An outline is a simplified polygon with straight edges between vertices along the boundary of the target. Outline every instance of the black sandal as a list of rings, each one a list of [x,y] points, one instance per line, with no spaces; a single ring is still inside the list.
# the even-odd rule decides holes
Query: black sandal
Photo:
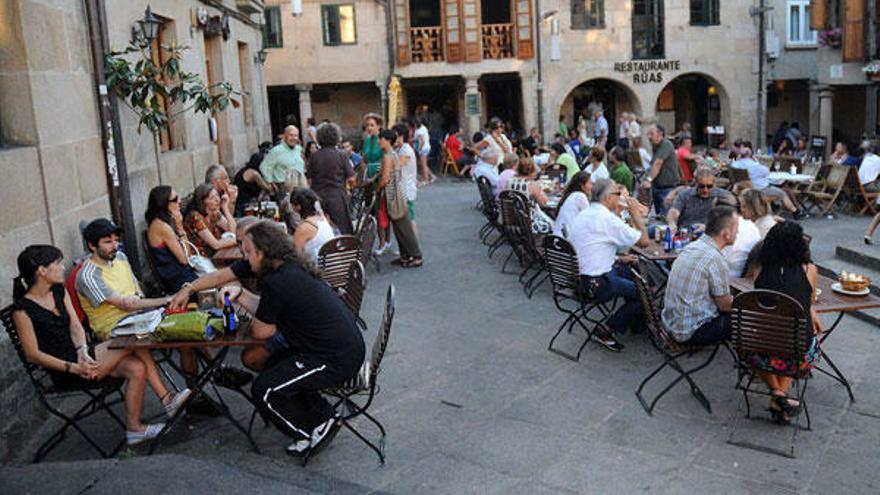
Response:
[[[775,395],[774,397],[774,401],[781,411],[789,418],[794,417],[800,414],[802,407],[800,403],[794,405],[790,403],[787,397]]]
[[[419,257],[413,257],[401,262],[401,266],[404,268],[417,268],[423,266],[423,259]]]

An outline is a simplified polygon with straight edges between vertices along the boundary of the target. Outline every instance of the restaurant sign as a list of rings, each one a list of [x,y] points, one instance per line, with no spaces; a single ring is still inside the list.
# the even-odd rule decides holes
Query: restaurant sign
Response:
[[[613,68],[615,72],[631,74],[633,82],[638,84],[657,83],[663,82],[663,73],[668,72],[679,71],[681,66],[680,60],[639,60],[641,61],[615,62]]]

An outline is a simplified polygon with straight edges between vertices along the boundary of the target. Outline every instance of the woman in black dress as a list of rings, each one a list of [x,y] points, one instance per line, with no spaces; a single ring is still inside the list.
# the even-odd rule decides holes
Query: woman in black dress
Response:
[[[772,391],[773,397],[769,407],[775,419],[783,423],[800,412],[800,405],[797,401],[786,399],[792,380],[791,375],[807,372],[820,355],[818,337],[823,331],[822,323],[812,306],[815,299],[815,290],[817,285],[818,273],[816,266],[811,262],[808,242],[805,237],[801,226],[795,222],[785,221],[772,227],[764,240],[758,257],[759,265],[754,285],[756,289],[764,289],[776,291],[787,295],[799,302],[806,314],[808,328],[812,328],[814,336],[812,343],[804,359],[799,363],[776,356],[754,354],[749,360],[751,365],[759,370],[762,379]]]
[[[64,287],[64,268],[61,251],[50,245],[33,245],[26,248],[18,257],[19,276],[14,280],[13,295],[15,300],[13,318],[27,360],[46,369],[54,385],[61,390],[82,388],[94,380],[100,380],[108,376],[126,378],[125,403],[127,418],[126,442],[131,445],[156,437],[163,427],[164,423],[144,424],[140,418],[146,385],[150,386],[161,400],[169,417],[173,417],[190,394],[189,388],[175,394],[167,389],[159,376],[155,363],[148,351],[109,349],[109,341],[93,346],[88,344],[83,327],[75,315],[71,300]]]
[[[353,234],[353,227],[349,209],[350,199],[346,184],[355,180],[355,176],[348,160],[342,151],[335,148],[340,141],[340,131],[338,125],[331,123],[325,123],[317,128],[317,140],[321,148],[313,153],[309,159],[305,176],[309,179],[311,189],[316,192],[321,200],[321,208],[342,234]]]

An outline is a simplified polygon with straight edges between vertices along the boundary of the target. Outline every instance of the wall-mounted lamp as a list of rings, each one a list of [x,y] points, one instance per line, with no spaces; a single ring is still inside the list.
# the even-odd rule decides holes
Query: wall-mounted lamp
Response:
[[[142,43],[145,45],[149,45],[158,37],[159,29],[162,24],[162,21],[152,13],[150,5],[148,5],[145,11],[143,19],[137,21],[136,25],[132,25],[132,41],[136,43]]]
[[[264,49],[259,50],[254,56],[254,63],[257,64],[261,65],[265,63],[267,58],[268,52]]]

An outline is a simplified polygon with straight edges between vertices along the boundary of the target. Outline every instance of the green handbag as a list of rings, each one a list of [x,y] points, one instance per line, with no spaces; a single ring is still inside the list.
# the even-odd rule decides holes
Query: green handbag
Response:
[[[223,333],[223,319],[202,311],[191,311],[189,312],[166,315],[153,333],[154,338],[157,342],[172,341],[203,341],[210,340]]]

